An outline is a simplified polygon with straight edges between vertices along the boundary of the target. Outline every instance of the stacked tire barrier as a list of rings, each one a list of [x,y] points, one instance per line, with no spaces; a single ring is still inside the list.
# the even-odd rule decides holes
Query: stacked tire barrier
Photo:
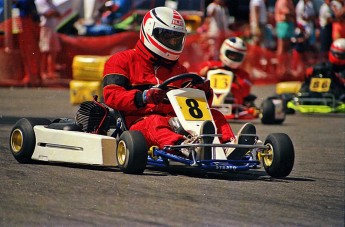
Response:
[[[70,88],[70,100],[71,104],[76,105],[81,103],[87,101],[93,100],[93,98],[96,94],[100,99],[102,96],[102,87],[103,71],[104,65],[107,60],[109,56],[82,55],[77,55],[73,57],[72,70],[72,79],[69,84]]]

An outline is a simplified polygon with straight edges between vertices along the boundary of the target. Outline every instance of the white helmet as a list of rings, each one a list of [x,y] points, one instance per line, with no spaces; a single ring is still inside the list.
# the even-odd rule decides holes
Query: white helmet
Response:
[[[223,41],[220,51],[220,53],[219,57],[223,64],[231,68],[238,68],[242,63],[243,62],[246,55],[247,47],[245,43],[241,38],[237,37],[231,37]]]
[[[332,64],[339,65],[345,65],[345,38],[340,38],[333,41],[333,42],[330,48],[329,55],[329,60]]]
[[[163,58],[170,61],[175,61],[179,58],[184,46],[186,36],[187,32],[184,20],[183,18],[177,11],[167,7],[156,7],[145,14],[141,25],[140,34],[140,39],[146,47],[154,53]]]

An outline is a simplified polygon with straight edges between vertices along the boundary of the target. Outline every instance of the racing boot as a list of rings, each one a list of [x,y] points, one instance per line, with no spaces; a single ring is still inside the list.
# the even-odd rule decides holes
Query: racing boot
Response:
[[[201,135],[215,134],[215,127],[212,121],[204,121],[200,129],[200,135],[202,136],[200,142],[202,144],[212,144],[214,139],[214,137],[212,136],[203,136]],[[196,149],[196,153],[201,157],[204,159],[208,160],[212,158],[212,152],[211,154],[212,148],[210,147],[200,147]]]
[[[197,138],[199,137],[192,137],[182,141],[181,145],[196,144],[200,143],[201,144],[212,144],[215,137],[211,136],[204,136],[202,135],[215,134],[215,128],[214,124],[210,121],[205,121],[201,126],[199,135],[201,135],[200,139]],[[210,159],[211,159],[212,155],[211,151],[211,147],[198,147],[194,148],[195,153],[197,156],[197,158]],[[193,149],[191,148],[182,148],[181,151],[182,154],[191,159],[194,157],[192,157]]]
[[[245,123],[241,128],[238,132],[238,133],[235,140],[230,143],[234,144],[253,145],[255,141],[256,137],[256,130],[255,126],[251,123]],[[250,150],[247,148],[227,148],[226,147],[225,152],[227,159],[235,160],[239,160]]]

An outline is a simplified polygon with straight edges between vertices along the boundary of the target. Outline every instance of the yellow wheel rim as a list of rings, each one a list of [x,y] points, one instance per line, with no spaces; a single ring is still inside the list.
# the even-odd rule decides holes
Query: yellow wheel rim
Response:
[[[120,141],[117,148],[117,159],[119,163],[117,164],[121,165],[124,165],[126,160],[127,149],[126,145],[124,141]]]
[[[12,151],[18,153],[22,149],[23,145],[23,135],[21,130],[17,129],[16,129],[12,132],[11,139],[11,145]]]
[[[260,155],[263,156],[263,161],[266,167],[267,166],[271,166],[273,162],[273,149],[271,145],[269,144],[268,143],[269,149],[264,151],[263,154]]]

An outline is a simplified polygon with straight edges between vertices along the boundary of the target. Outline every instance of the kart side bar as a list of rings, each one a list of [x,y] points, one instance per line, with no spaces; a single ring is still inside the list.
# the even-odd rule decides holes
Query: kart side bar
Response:
[[[158,167],[167,167],[167,162],[163,159],[168,159],[185,164],[191,166],[203,169],[204,170],[217,171],[221,170],[230,172],[237,171],[245,171],[256,165],[260,165],[260,161],[256,160],[244,160],[246,159],[238,160],[197,160],[196,162],[192,160],[166,152],[160,149],[154,149],[154,157],[148,156],[147,164]]]
[[[165,149],[176,149],[194,147],[221,147],[225,148],[229,147],[234,148],[245,148],[252,149],[256,148],[263,149],[267,149],[271,148],[267,145],[254,145],[236,144],[187,144],[185,145],[176,145],[166,146]]]

